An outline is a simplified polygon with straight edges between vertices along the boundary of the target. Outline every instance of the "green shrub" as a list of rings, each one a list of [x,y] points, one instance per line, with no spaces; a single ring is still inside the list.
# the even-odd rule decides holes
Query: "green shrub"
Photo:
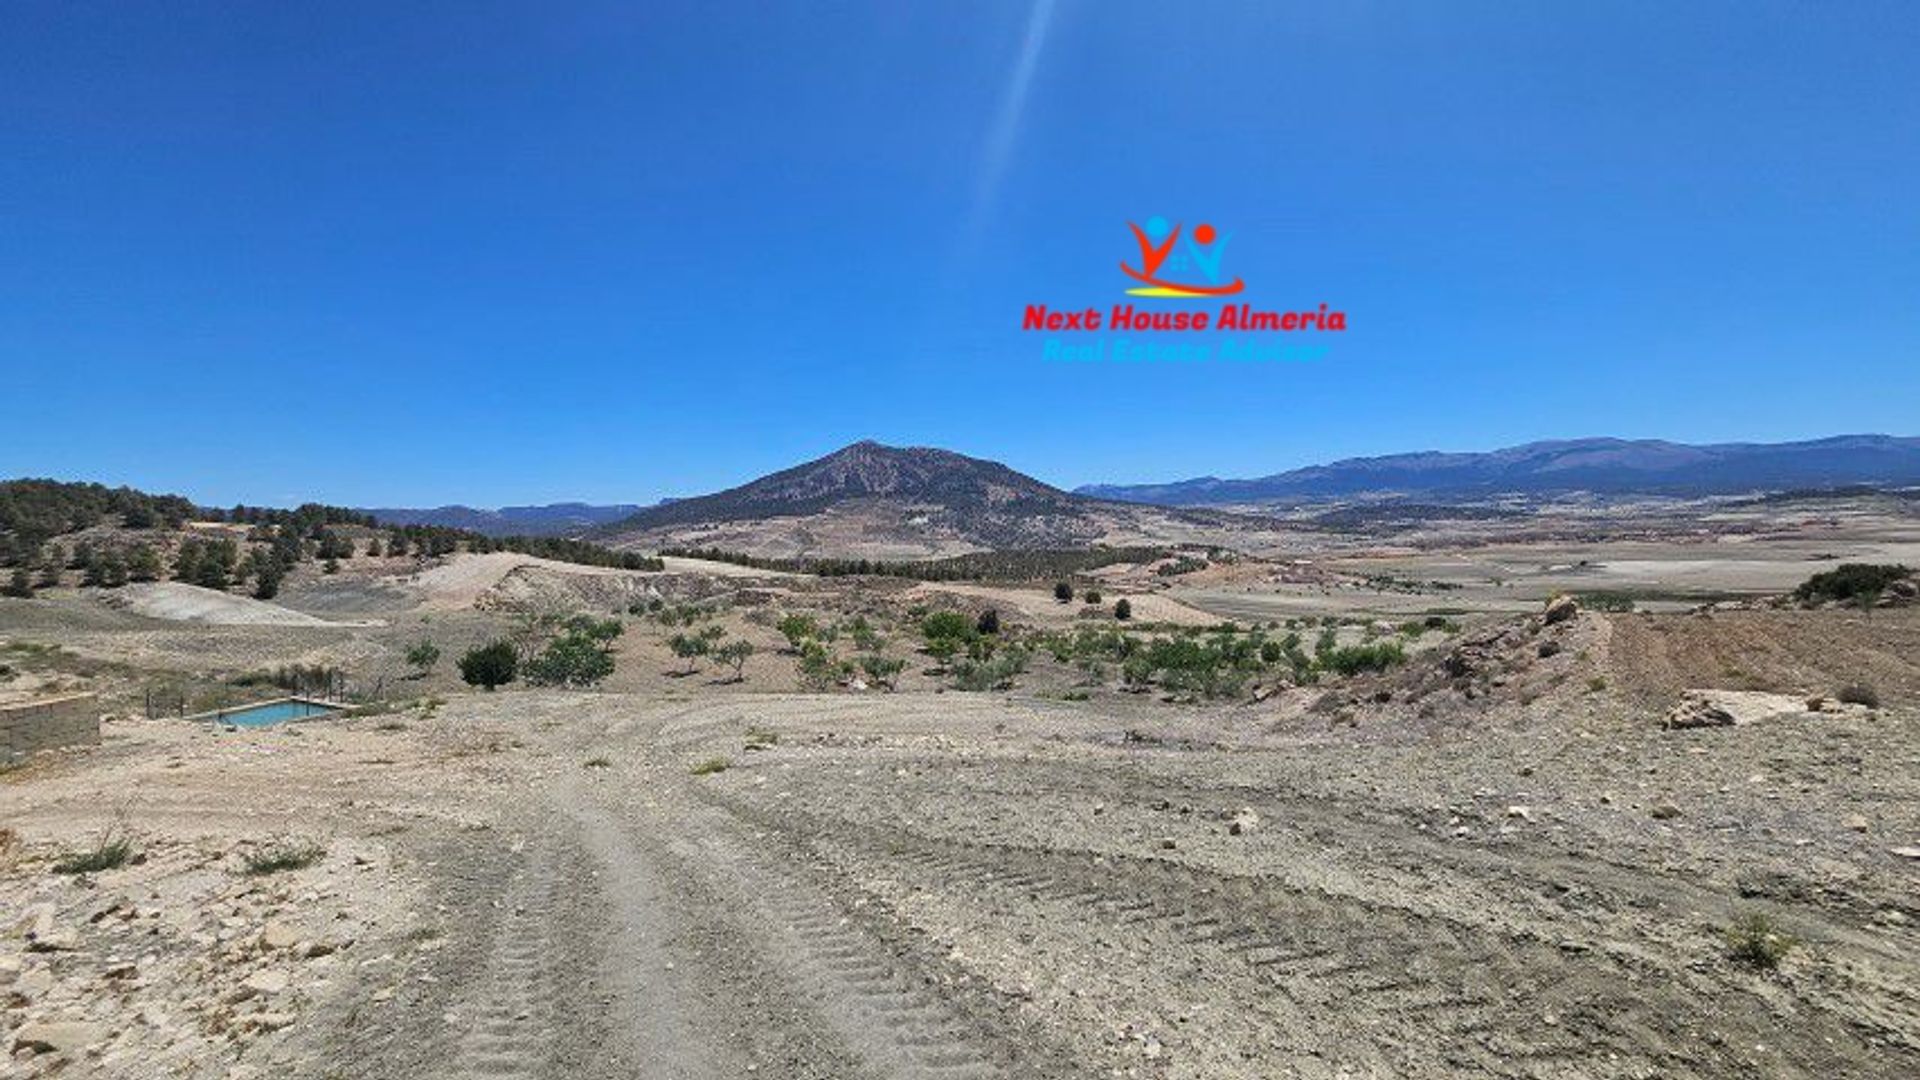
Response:
[[[1863,600],[1868,602],[1877,597],[1895,582],[1910,577],[1914,571],[1907,566],[1895,564],[1844,564],[1833,570],[1815,574],[1797,588],[1793,595],[1802,602]]]
[[[1768,916],[1759,912],[1749,912],[1738,916],[1724,932],[1729,956],[1735,961],[1757,969],[1768,970],[1775,969],[1797,943],[1796,939],[1779,930]]]
[[[424,676],[434,667],[441,655],[441,650],[430,641],[423,639],[409,648],[405,655],[405,660],[408,665],[414,668],[419,675]]]
[[[893,689],[898,676],[905,666],[905,659],[870,653],[859,657],[857,662],[861,670],[874,684]]]
[[[497,686],[514,681],[518,674],[518,657],[512,645],[504,640],[473,648],[462,656],[458,664],[463,680],[472,685],[479,685],[492,692]]]
[[[65,854],[54,862],[52,869],[59,874],[76,874],[95,873],[120,867],[129,861],[133,854],[133,847],[130,838],[116,831],[109,831],[99,842],[89,849]]]
[[[1026,670],[1028,655],[1025,649],[1016,646],[1002,650],[990,659],[965,659],[955,665],[952,674],[952,684],[955,689],[976,692],[1011,688],[1015,677]]]
[[[559,686],[581,688],[593,686],[612,674],[615,668],[614,660],[600,640],[576,631],[550,641],[540,654],[525,665],[525,676],[530,684],[544,686]]]
[[[699,762],[690,767],[690,774],[696,776],[703,776],[715,774],[726,771],[730,766],[730,761],[724,757],[714,757]]]
[[[751,642],[741,639],[729,642],[714,649],[712,655],[717,662],[732,667],[734,671],[734,681],[738,682],[744,680],[744,664],[757,650]]]
[[[567,619],[562,625],[569,633],[583,637],[590,641],[602,644],[609,643],[623,634],[625,628],[618,618],[597,619],[589,615],[577,614]]]
[[[302,869],[318,861],[325,853],[324,846],[310,842],[283,842],[243,855],[243,870],[249,876],[262,876],[279,872]]]
[[[835,658],[826,645],[818,641],[808,641],[802,648],[796,667],[802,685],[809,689],[824,690],[851,674],[852,668],[848,662]]]
[[[1317,660],[1321,667],[1349,677],[1362,672],[1380,672],[1405,661],[1404,649],[1398,642],[1378,642],[1369,644],[1328,648],[1320,653]]]
[[[1594,611],[1609,612],[1631,612],[1635,610],[1636,602],[1633,595],[1625,592],[1605,590],[1597,590],[1572,593],[1574,600],[1582,608]]]
[[[921,621],[921,633],[929,641],[941,638],[950,638],[964,640],[970,639],[977,633],[973,620],[968,619],[963,613],[952,610],[940,610],[928,614]]]
[[[687,662],[686,674],[690,674],[696,670],[698,659],[711,651],[712,643],[710,639],[702,635],[683,634],[676,634],[669,638],[667,644],[675,656]]]
[[[776,628],[786,639],[793,650],[797,651],[801,649],[806,641],[818,636],[818,627],[814,619],[803,614],[789,613],[781,618]]]

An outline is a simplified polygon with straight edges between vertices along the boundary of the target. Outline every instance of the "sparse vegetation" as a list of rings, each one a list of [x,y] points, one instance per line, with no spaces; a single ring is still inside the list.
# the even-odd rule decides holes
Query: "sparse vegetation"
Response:
[[[270,686],[297,695],[311,695],[329,698],[339,697],[346,683],[346,673],[339,668],[326,665],[293,664],[246,672],[229,679],[230,686],[245,688]]]
[[[712,653],[716,644],[724,635],[724,630],[717,626],[709,626],[694,634],[680,633],[669,638],[667,644],[675,656],[687,662],[686,675],[696,671],[698,660]]]
[[[789,613],[780,619],[776,628],[788,642],[791,649],[797,653],[807,641],[817,638],[819,634],[819,628],[815,620],[807,615],[796,613]]]
[[[706,776],[723,772],[730,768],[730,760],[724,757],[713,757],[698,762],[690,767],[690,774],[694,776]]]
[[[1770,917],[1760,912],[1747,912],[1737,916],[1724,932],[1729,957],[1737,962],[1759,970],[1775,969],[1797,944],[1797,940],[1778,928]]]
[[[441,655],[441,650],[430,641],[422,639],[410,647],[405,655],[406,663],[415,670],[416,677],[425,677],[437,663]]]
[[[1132,606],[1129,600],[1123,597],[1114,604],[1113,614],[1116,619],[1123,621],[1130,620],[1132,616]]]
[[[891,576],[926,581],[1041,581],[1123,563],[1150,563],[1167,555],[1161,548],[1112,548],[1097,546],[1089,549],[1019,549],[979,552],[925,561],[894,561],[863,559],[794,559],[766,558],[715,548],[663,548],[660,554],[730,563],[755,568],[833,577],[848,576]]]
[[[859,657],[857,661],[859,668],[873,684],[882,686],[890,690],[894,689],[898,675],[905,668],[905,659],[870,653]]]
[[[134,848],[130,837],[117,827],[109,830],[91,847],[62,855],[53,863],[52,868],[55,873],[70,875],[95,873],[118,868],[126,864],[134,856]]]
[[[1209,564],[1206,559],[1183,555],[1164,563],[1154,568],[1155,576],[1172,577],[1193,573],[1205,569]]]
[[[1592,611],[1621,613],[1635,611],[1636,599],[1633,593],[1614,590],[1595,590],[1571,593],[1576,602],[1581,608]]]
[[[1364,672],[1382,672],[1405,661],[1405,651],[1398,642],[1386,641],[1332,648],[1318,654],[1315,659],[1322,668],[1344,676],[1350,676]]]
[[[737,639],[721,645],[714,649],[712,655],[717,662],[734,669],[733,681],[739,682],[744,680],[744,666],[747,660],[756,653],[756,648],[752,643],[743,639]]]
[[[242,857],[243,872],[249,876],[262,876],[306,868],[325,856],[325,848],[318,843],[305,841],[282,841],[245,853]]]
[[[955,689],[966,691],[981,691],[1006,689],[1011,687],[1016,676],[1025,671],[1028,663],[1028,652],[1020,647],[1014,646],[1000,650],[993,656],[981,659],[969,658],[958,661],[952,668],[952,684]]]

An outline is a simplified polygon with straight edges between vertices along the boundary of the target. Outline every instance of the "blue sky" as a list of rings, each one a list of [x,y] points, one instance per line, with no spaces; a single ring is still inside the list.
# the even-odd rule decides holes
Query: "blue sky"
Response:
[[[1920,431],[1920,21],[1911,4],[1157,4],[1061,3],[669,4],[7,4],[0,66],[0,475],[57,475],[177,491],[208,501],[398,504],[643,501],[723,487],[867,437],[988,455],[1055,483],[1260,474],[1341,456],[1599,434],[1705,441]],[[1018,321],[1026,303],[1104,307],[1123,299],[1126,221],[1215,222],[1259,307],[1338,306],[1351,326],[1311,365],[1050,365]]]

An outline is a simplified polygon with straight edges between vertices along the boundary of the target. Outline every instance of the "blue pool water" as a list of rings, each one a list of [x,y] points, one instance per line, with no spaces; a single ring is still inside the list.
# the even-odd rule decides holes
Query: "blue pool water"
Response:
[[[338,707],[295,699],[274,702],[225,712],[212,717],[218,722],[244,727],[256,727],[267,726],[290,720],[322,715],[337,711]]]

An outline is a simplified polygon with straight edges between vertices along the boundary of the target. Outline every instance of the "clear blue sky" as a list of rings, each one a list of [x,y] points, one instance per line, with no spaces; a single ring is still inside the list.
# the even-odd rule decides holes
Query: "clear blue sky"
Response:
[[[987,455],[1056,483],[1258,474],[1348,455],[1598,434],[1708,441],[1920,429],[1920,8],[1901,3],[1390,4],[900,3],[315,4],[70,3],[6,3],[0,68],[0,475],[58,475],[178,491],[210,503],[312,499],[364,505],[648,500],[723,487],[866,437]],[[1049,365],[1017,323],[1024,303],[1109,305],[1121,296],[1128,219],[1218,222],[1254,303],[1279,308],[1334,303],[1352,327],[1313,365]]]

